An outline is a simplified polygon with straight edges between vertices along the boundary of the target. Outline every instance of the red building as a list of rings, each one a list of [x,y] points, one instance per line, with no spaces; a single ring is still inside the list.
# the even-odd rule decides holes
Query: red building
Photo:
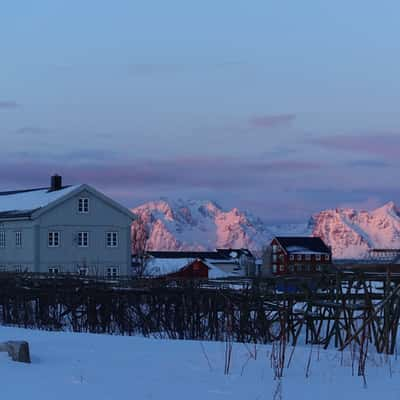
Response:
[[[332,253],[330,248],[325,244],[321,238],[317,237],[275,237],[271,243],[271,256],[272,274],[279,275],[320,272],[324,270],[332,264]]]
[[[170,273],[166,275],[166,277],[173,278],[188,278],[195,279],[193,278],[201,279],[203,278],[208,280],[210,267],[206,265],[203,261],[198,259],[191,262],[182,268],[175,272]]]
[[[248,249],[218,249],[214,251],[147,251],[144,272],[144,276],[152,276],[156,277],[165,276],[177,278],[211,278],[209,279],[246,276],[251,267],[254,263],[254,257]],[[135,268],[135,256],[133,256],[133,268]]]

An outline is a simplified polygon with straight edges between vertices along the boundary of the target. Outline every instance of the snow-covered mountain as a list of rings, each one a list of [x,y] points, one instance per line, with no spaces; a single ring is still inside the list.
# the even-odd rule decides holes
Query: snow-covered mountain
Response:
[[[196,201],[192,200],[186,201],[181,200],[175,201],[160,200],[147,203],[133,209],[132,211],[139,216],[147,225],[149,232],[148,248],[154,250],[212,250],[216,248],[248,248],[254,250],[260,250],[269,243],[272,237],[276,234],[286,230],[290,233],[297,234],[305,230],[305,224],[300,226],[296,225],[269,227],[260,219],[246,212],[242,212],[236,208],[226,211],[212,201]]]
[[[358,259],[368,257],[368,250],[374,248],[400,248],[400,211],[392,201],[373,211],[364,211],[347,208],[343,209],[331,209],[322,211],[312,216],[308,223],[300,224],[269,225],[256,216],[238,209],[224,210],[213,201],[179,201],[158,200],[144,204],[131,210],[145,222],[149,232],[148,248],[154,250],[212,250],[216,248],[248,248],[254,251],[260,251],[276,235],[291,235],[302,236],[308,235],[319,236],[332,248],[334,257],[342,259]]]
[[[326,210],[314,215],[310,221],[310,227],[314,236],[320,236],[326,243],[332,247],[334,257],[352,259],[368,257],[368,250],[374,248],[400,248],[400,211],[393,202],[389,202],[382,207],[372,211],[361,211],[353,209],[336,209]]]

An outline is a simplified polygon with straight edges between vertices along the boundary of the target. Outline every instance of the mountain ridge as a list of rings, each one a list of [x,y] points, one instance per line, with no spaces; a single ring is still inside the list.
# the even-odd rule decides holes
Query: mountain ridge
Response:
[[[155,250],[213,250],[217,248],[247,248],[259,253],[271,240],[275,236],[320,236],[332,249],[335,259],[364,259],[368,257],[369,250],[373,248],[400,248],[400,211],[395,203],[391,201],[378,208],[370,211],[347,208],[326,209],[312,215],[306,224],[283,224],[277,225],[269,224],[251,213],[234,208],[230,210],[225,210],[214,201],[206,200],[178,200],[174,201],[163,199],[143,204],[131,210],[139,216],[149,231],[148,249]]]

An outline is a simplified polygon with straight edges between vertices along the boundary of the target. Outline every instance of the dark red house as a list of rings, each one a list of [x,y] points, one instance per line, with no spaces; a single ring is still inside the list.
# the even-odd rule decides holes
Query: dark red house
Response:
[[[210,267],[205,264],[202,260],[197,259],[191,262],[182,268],[175,272],[170,273],[166,275],[166,277],[173,278],[188,278],[195,279],[193,278],[201,279],[203,278],[208,280]]]
[[[272,275],[278,275],[312,273],[319,272],[327,269],[332,263],[332,250],[318,237],[275,237],[271,243],[272,250],[271,255]]]

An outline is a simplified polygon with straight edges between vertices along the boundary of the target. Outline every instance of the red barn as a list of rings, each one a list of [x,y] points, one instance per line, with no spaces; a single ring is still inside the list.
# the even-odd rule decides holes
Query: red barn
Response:
[[[212,279],[217,278],[224,278],[232,276],[244,276],[249,265],[254,258],[248,249],[218,249],[215,251],[150,251],[146,253],[145,275],[150,276],[164,276],[180,278],[208,278]]]
[[[182,268],[175,272],[170,273],[165,276],[175,278],[195,278],[202,279],[200,278],[208,279],[209,273],[210,268],[201,260],[194,260]]]
[[[332,253],[330,248],[325,244],[321,238],[317,237],[275,237],[271,243],[272,253],[271,257],[272,273],[275,275],[281,275],[301,273],[310,273],[323,271],[332,264]]]

